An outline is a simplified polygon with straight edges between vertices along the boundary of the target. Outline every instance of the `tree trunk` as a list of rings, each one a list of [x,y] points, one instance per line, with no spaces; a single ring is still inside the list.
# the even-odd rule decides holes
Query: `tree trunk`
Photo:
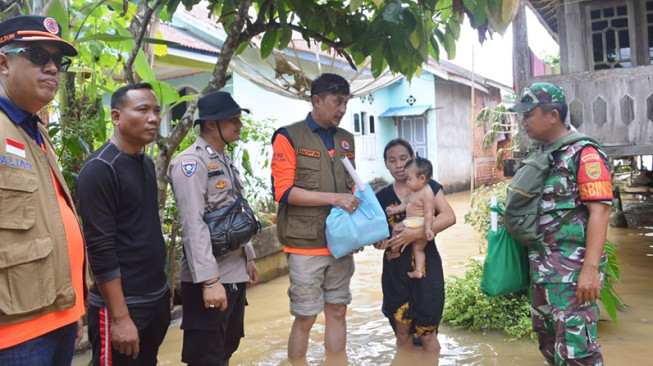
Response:
[[[526,18],[525,9],[525,0],[520,0],[519,9],[514,17],[512,25],[513,29],[513,65],[515,90],[518,102],[520,98],[522,89],[530,84],[531,75],[530,54],[530,49],[528,45],[528,39]],[[515,151],[515,155],[523,155],[528,147],[530,141],[527,135],[520,129],[519,148],[519,152]]]
[[[152,17],[153,13],[161,5],[161,0],[154,0],[150,6],[147,1],[139,5],[139,11],[133,18],[130,27],[130,31],[134,37],[134,46],[125,64],[125,77],[128,83],[133,83],[139,81],[138,75],[134,75],[134,71],[132,69],[137,54],[142,45],[142,41],[146,34],[151,37],[151,36],[156,34],[158,23],[158,19]],[[153,60],[153,54],[154,46],[150,45],[147,45],[143,47],[151,66]]]

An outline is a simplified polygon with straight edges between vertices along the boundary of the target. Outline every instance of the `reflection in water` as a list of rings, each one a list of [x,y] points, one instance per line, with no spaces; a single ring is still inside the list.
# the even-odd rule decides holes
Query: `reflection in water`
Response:
[[[324,318],[320,315],[313,328],[306,361],[291,364],[286,357],[286,342],[292,322],[286,292],[289,280],[285,276],[247,290],[249,305],[246,310],[245,336],[230,365],[441,365],[475,365],[479,366],[510,365],[546,365],[534,341],[526,339],[510,342],[501,333],[471,333],[443,325],[438,336],[442,349],[439,357],[425,353],[420,349],[396,350],[392,330],[381,312],[381,252],[368,247],[364,252],[356,255],[356,273],[352,280],[353,301],[348,310],[348,337],[346,353],[325,354],[323,346]],[[650,222],[645,226],[634,229],[609,229],[609,237],[615,245],[621,268],[622,283],[616,287],[628,307],[619,313],[619,324],[615,325],[608,320],[599,323],[598,336],[607,365],[649,365],[653,356],[653,317],[649,314],[653,306],[653,237],[653,226]],[[457,224],[438,236],[436,240],[443,260],[445,275],[462,274],[465,269],[463,263],[471,256],[480,256],[474,230],[464,223],[463,215],[469,208],[469,193],[458,193],[447,196],[457,214]],[[159,365],[180,365],[181,331],[177,321],[169,330],[159,355]],[[87,364],[90,355],[76,358],[74,365]],[[607,313],[601,319],[608,319]]]

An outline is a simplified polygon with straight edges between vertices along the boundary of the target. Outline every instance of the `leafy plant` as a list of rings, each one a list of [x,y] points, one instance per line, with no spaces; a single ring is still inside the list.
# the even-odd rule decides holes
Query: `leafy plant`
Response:
[[[442,321],[453,326],[465,328],[473,331],[490,330],[500,330],[511,336],[511,341],[527,336],[534,338],[534,334],[531,329],[530,304],[526,290],[517,293],[495,297],[487,297],[481,292],[480,287],[483,265],[482,261],[473,259],[465,265],[469,268],[463,277],[449,276],[445,281],[446,298]]]
[[[547,65],[552,67],[556,67],[560,65],[560,53],[558,52],[555,54],[550,54],[542,53],[539,58],[541,59],[543,63]]]
[[[487,150],[495,144],[500,134],[511,133],[511,138],[510,145],[506,147],[501,147],[497,150],[495,167],[502,170],[501,163],[508,155],[519,147],[519,130],[514,117],[515,113],[509,111],[503,103],[493,108],[486,107],[481,110],[477,116],[477,126],[480,126],[489,124],[482,143],[483,150]]]
[[[605,248],[608,259],[605,270],[605,278],[603,287],[601,291],[600,300],[603,304],[607,312],[611,319],[615,324],[618,322],[616,309],[624,305],[623,301],[616,291],[614,287],[616,283],[619,283],[620,279],[620,271],[615,250],[614,245],[610,240],[606,240]]]
[[[248,115],[241,118],[243,125],[241,132],[241,139],[230,152],[231,158],[238,166],[244,181],[245,196],[257,211],[276,212],[276,204],[270,193],[271,191],[268,181],[255,174],[255,171],[266,170],[270,167],[271,138],[274,131],[275,120],[270,118],[259,121],[251,119]]]

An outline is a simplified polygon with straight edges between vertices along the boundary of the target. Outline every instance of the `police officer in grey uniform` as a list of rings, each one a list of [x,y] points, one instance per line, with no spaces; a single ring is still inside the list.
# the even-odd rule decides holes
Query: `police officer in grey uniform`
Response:
[[[198,101],[199,117],[194,123],[200,127],[200,134],[195,142],[173,159],[168,169],[168,176],[176,199],[181,226],[184,255],[181,264],[183,318],[181,327],[184,331],[182,361],[191,365],[228,365],[229,359],[238,347],[240,340],[244,335],[243,327],[246,285],[258,282],[258,272],[254,262],[255,255],[251,242],[244,247],[217,258],[213,256],[209,230],[202,217],[205,213],[233,203],[243,187],[239,173],[224,150],[228,144],[239,140],[242,123],[240,119],[242,109],[227,92],[217,91],[204,96]]]

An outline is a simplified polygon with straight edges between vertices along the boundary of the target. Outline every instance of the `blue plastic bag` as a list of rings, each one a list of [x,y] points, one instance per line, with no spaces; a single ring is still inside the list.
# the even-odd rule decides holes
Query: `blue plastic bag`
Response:
[[[327,247],[335,258],[339,258],[353,251],[375,243],[390,236],[386,216],[373,191],[369,184],[365,184],[365,190],[361,192],[358,188],[354,193],[356,197],[360,198],[362,202],[353,213],[349,213],[340,207],[334,206],[327,218],[326,223],[326,227]]]

